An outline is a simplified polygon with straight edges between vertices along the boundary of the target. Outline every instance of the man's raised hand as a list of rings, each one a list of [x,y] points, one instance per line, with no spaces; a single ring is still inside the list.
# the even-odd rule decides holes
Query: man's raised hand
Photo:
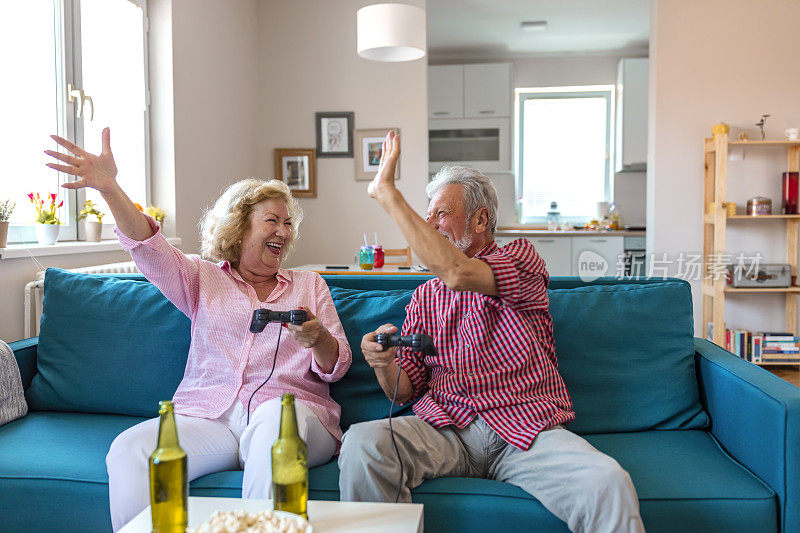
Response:
[[[375,177],[368,185],[368,194],[373,198],[378,198],[381,193],[395,188],[395,172],[400,153],[400,141],[399,136],[392,130],[387,135],[382,146],[382,152],[378,170]]]

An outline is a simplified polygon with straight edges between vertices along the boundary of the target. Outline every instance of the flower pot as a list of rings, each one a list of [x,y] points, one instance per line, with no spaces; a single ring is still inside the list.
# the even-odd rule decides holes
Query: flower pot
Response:
[[[7,244],[7,238],[9,226],[10,223],[7,221],[3,222],[0,222],[0,248],[5,248]]]
[[[35,230],[37,238],[40,245],[54,245],[58,239],[59,229],[60,231],[60,225],[54,224],[35,224]]]
[[[98,242],[101,240],[102,226],[101,222],[93,221],[84,220],[85,238],[86,242]]]

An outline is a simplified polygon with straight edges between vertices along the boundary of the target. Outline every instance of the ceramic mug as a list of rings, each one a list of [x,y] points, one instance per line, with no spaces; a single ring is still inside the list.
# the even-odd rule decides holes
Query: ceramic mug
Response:
[[[799,132],[798,128],[790,128],[785,130],[785,135],[788,141],[789,140],[798,140],[798,136]]]

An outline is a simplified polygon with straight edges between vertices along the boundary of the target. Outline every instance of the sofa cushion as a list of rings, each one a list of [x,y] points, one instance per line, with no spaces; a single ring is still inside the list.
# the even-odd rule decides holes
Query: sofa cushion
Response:
[[[559,369],[573,400],[576,416],[569,429],[579,434],[668,429],[704,428],[709,421],[699,402],[699,393],[694,364],[693,326],[691,292],[687,282],[675,280],[651,284],[635,284],[597,285],[549,291]]]
[[[778,530],[778,501],[773,490],[727,454],[710,434],[704,431],[690,431],[678,430],[589,435],[585,438],[599,450],[615,458],[629,473],[636,488],[646,531],[652,533],[723,531],[729,533]]]
[[[107,413],[136,416],[157,416],[158,400],[171,399],[184,373],[190,341],[190,321],[150,283],[144,280],[119,279],[112,276],[80,274],[57,269],[48,269],[45,276],[43,312],[39,340],[37,366],[39,370],[26,394],[31,409]]]
[[[641,513],[648,533],[670,533],[676,531],[723,531],[730,533],[777,530],[777,501],[775,492],[725,453],[707,432],[679,430],[590,435],[585,438],[599,450],[615,458],[630,474],[639,498]],[[513,516],[525,531],[567,531],[566,525],[549,512],[534,498],[518,487],[496,481],[471,478],[441,478],[427,480],[411,492],[413,500],[437,511],[425,514],[425,529],[432,531],[494,531],[498,529],[494,516]],[[191,495],[241,497],[242,472],[221,472],[199,478],[192,483]],[[319,500],[339,500],[338,466],[335,458],[327,464],[311,469],[309,476],[309,498]]]
[[[3,518],[2,531],[110,531],[111,524],[108,506],[108,481],[105,458],[112,441],[120,432],[145,419],[137,417],[78,413],[33,412],[0,428],[0,514]],[[32,512],[20,512],[21,508]],[[34,508],[31,502],[38,502]]]
[[[410,301],[413,290],[406,289],[390,290],[362,290],[330,287],[332,297],[352,351],[352,364],[346,375],[330,387],[331,396],[342,407],[341,426],[344,431],[353,423],[388,417],[390,403],[377,381],[373,370],[367,363],[360,348],[361,338],[365,333],[373,331],[382,324],[391,323],[400,329],[405,319],[405,308]],[[395,413],[402,414],[410,412],[411,406],[395,408]]]

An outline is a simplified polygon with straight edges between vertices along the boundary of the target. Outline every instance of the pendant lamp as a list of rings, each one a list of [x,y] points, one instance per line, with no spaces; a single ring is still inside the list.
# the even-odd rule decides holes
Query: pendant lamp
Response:
[[[425,11],[419,7],[405,4],[386,3],[370,5],[359,9],[357,13],[357,48],[359,56],[371,60],[390,62],[410,61],[424,57],[426,50],[426,28]]]

